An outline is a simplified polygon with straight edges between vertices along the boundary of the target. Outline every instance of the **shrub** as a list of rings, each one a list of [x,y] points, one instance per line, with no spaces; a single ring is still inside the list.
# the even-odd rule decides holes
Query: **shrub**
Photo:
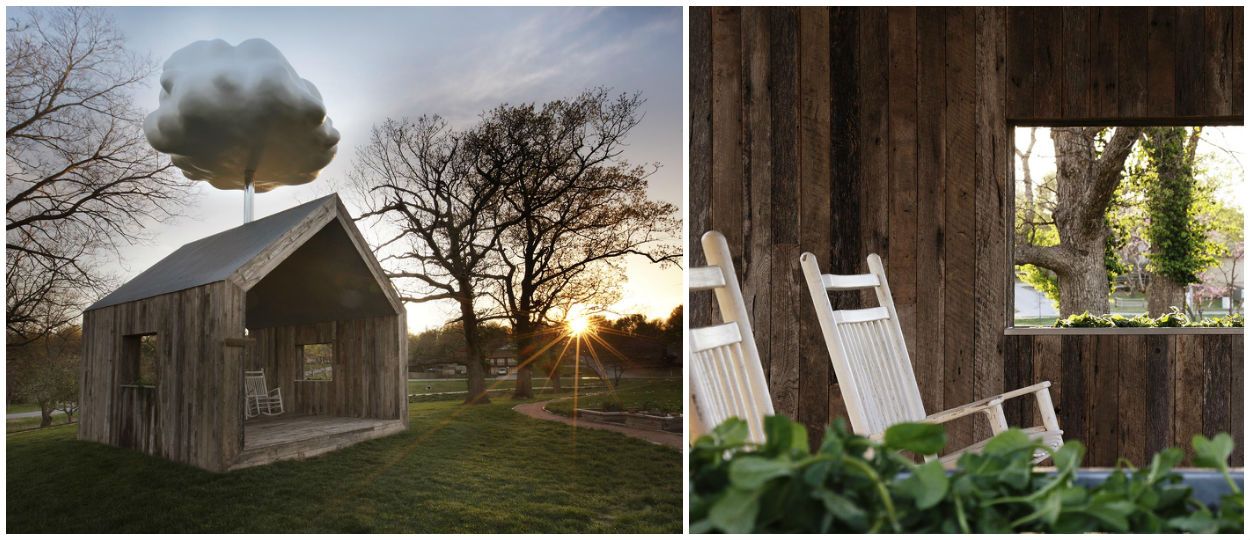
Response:
[[[1197,435],[1193,441],[1197,465],[1220,470],[1232,489],[1215,509],[1202,505],[1172,469],[1184,456],[1177,448],[1155,454],[1148,467],[1134,471],[1119,467],[1100,485],[1086,488],[1073,481],[1085,448],[1074,440],[1053,451],[1031,440],[1016,428],[993,437],[982,453],[961,455],[955,470],[946,472],[938,461],[918,465],[900,453],[935,454],[946,444],[941,425],[906,423],[889,427],[881,443],[850,433],[840,420],[828,429],[819,450],[811,454],[803,425],[776,415],[765,420],[766,442],[759,446],[746,445],[747,425],[739,419],[730,419],[696,442],[690,456],[690,494],[691,532],[795,532],[818,533],[909,532],[1242,532],[1242,495],[1229,475],[1227,462],[1234,443],[1226,433],[1210,439]],[[1035,451],[1049,452],[1056,468],[1052,474],[1033,470],[1032,461]]]
[[[1229,316],[1205,318],[1198,321],[1192,321],[1182,312],[1174,308],[1171,312],[1156,318],[1143,314],[1132,317],[1127,317],[1117,314],[1103,316],[1091,314],[1087,312],[1070,316],[1056,321],[1053,327],[1062,328],[1134,327],[1244,327],[1244,316],[1240,314],[1234,314]]]

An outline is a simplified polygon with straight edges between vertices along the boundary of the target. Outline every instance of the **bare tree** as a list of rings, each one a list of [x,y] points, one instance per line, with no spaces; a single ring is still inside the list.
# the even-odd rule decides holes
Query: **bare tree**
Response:
[[[410,120],[389,120],[373,129],[369,144],[358,149],[350,179],[367,209],[358,219],[378,219],[394,227],[395,232],[378,247],[381,261],[388,269],[388,275],[407,289],[402,300],[413,303],[452,299],[458,303],[466,350],[468,393],[465,403],[489,403],[485,383],[484,354],[477,303],[481,293],[481,279],[499,242],[502,224],[496,221],[500,190],[508,186],[508,178],[494,172],[510,161],[511,150],[490,147],[484,152],[476,151],[489,134],[453,131],[437,116]]]
[[[1105,218],[1124,169],[1125,161],[1142,132],[1140,128],[1118,127],[1105,142],[1100,136],[1106,128],[1094,127],[1052,128],[1057,165],[1056,180],[1056,198],[1053,217],[1059,238],[1058,245],[1042,246],[1029,243],[1028,238],[1018,235],[1015,250],[1015,263],[1036,265],[1053,271],[1057,275],[1062,316],[1085,312],[1104,314],[1109,311],[1109,287],[1106,269],[1106,242],[1111,232]]]
[[[514,398],[532,398],[532,362],[543,352],[538,345],[540,328],[560,328],[553,319],[560,306],[603,305],[618,295],[625,259],[634,254],[656,263],[673,263],[681,254],[676,242],[681,226],[674,205],[650,200],[646,195],[647,179],[655,168],[632,165],[621,158],[625,138],[640,120],[639,110],[643,100],[636,94],[611,98],[605,89],[596,89],[569,100],[560,100],[541,105],[502,106],[490,112],[484,121],[502,135],[493,143],[521,149],[515,161],[499,172],[518,181],[502,193],[502,212],[516,223],[505,230],[497,251],[501,271],[496,272],[492,295],[511,323],[520,361]]]
[[[178,215],[190,183],[171,174],[171,164],[148,145],[142,131],[143,114],[133,105],[131,92],[154,71],[154,63],[129,51],[112,21],[98,9],[73,7],[52,9],[32,8],[8,22],[6,53],[6,211],[7,328],[11,347],[32,341],[76,317],[84,302],[108,288],[110,278],[99,270],[99,256],[123,243],[144,240],[144,225]]]

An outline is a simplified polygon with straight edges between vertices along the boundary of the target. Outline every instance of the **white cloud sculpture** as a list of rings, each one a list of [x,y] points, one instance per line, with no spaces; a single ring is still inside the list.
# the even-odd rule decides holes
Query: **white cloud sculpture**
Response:
[[[245,171],[253,171],[256,192],[264,192],[280,186],[309,183],[333,159],[340,136],[328,117],[320,94],[312,83],[300,77],[279,50],[264,39],[251,39],[234,46],[220,39],[194,42],[171,55],[162,68],[160,106],[145,119],[144,130],[149,143],[157,150],[171,155],[172,161],[188,179],[206,181],[218,189],[243,189]]]

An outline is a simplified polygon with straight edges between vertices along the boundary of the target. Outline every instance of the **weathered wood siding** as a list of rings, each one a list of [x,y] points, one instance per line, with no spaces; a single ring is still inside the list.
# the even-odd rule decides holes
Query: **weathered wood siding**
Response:
[[[80,385],[81,414],[78,435],[82,439],[139,450],[150,454],[212,470],[224,470],[242,450],[242,368],[240,355],[224,345],[223,339],[242,335],[243,293],[225,281],[138,301],[89,311],[84,314],[84,339]],[[127,386],[131,381],[122,379],[128,368],[122,362],[123,336],[157,333],[158,354],[157,381],[155,388]]]
[[[403,318],[396,316],[276,327],[250,330],[250,336],[257,340],[251,348],[246,369],[265,369],[268,386],[282,388],[285,409],[293,413],[302,414],[387,419],[406,419],[406,364],[399,348],[405,340],[401,336]],[[334,351],[331,381],[303,381],[301,344],[332,343]]]
[[[1190,441],[1194,435],[1228,432],[1241,442],[1243,434],[1243,372],[1244,336],[1240,334],[1197,335],[1128,335],[1101,334],[1095,335],[1007,335],[1004,381],[1008,387],[1020,387],[1039,380],[1050,380],[1052,397],[1066,439],[1079,439],[1087,446],[1087,465],[1112,467],[1119,456],[1140,465],[1148,462],[1149,456],[1167,447],[1181,447],[1191,456]],[[1033,425],[1041,421],[1032,400],[1013,400],[1006,412],[1009,422]],[[1233,459],[1235,467],[1243,465],[1243,450],[1239,444]]]
[[[1158,6],[1150,7],[1014,7],[1007,10],[1008,87],[1007,116],[1023,123],[1112,123],[1127,118],[1226,122],[1240,119],[1243,105],[1243,7],[1182,7]]]
[[[817,323],[802,292],[797,258],[803,250],[815,253],[824,268],[837,273],[864,272],[868,252],[883,256],[926,409],[936,411],[1005,390],[1003,359],[1011,280],[1009,233],[1011,192],[1010,126],[1021,119],[1084,122],[1183,116],[1190,118],[1241,118],[1241,29],[1241,8],[1200,8],[1201,18],[1187,9],[1135,8],[695,8],[690,9],[690,253],[692,265],[704,260],[697,238],[708,229],[720,230],[728,237],[777,410],[814,428],[813,440],[842,408]],[[989,432],[985,423],[968,420],[950,424],[953,446]],[[710,295],[694,294],[689,301],[692,325],[712,322]],[[1138,55],[1120,69],[1120,50],[1129,57],[1130,27],[1138,19],[1148,26]],[[1196,53],[1183,36],[1204,32],[1227,21],[1226,42],[1207,35]],[[1228,91],[1219,99],[1193,98],[1228,79]],[[834,306],[858,307],[866,296],[837,295]],[[1115,37],[1091,30],[1075,34],[1065,28],[1114,28]],[[1151,25],[1175,12],[1175,20],[1161,31]],[[1203,75],[1189,75],[1194,65],[1203,66]]]

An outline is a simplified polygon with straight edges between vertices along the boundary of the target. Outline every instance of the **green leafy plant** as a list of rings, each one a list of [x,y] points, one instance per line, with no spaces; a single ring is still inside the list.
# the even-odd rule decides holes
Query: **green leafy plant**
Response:
[[[907,422],[890,427],[880,442],[850,433],[840,419],[829,427],[817,452],[811,452],[803,425],[776,415],[765,420],[766,441],[760,445],[747,444],[747,424],[731,418],[697,441],[690,455],[690,494],[691,532],[792,532],[815,533],[917,532],[967,533],[989,532],[1242,532],[1242,494],[1231,477],[1227,463],[1234,444],[1228,434],[1194,438],[1195,464],[1220,470],[1231,489],[1215,510],[1201,504],[1173,470],[1184,455],[1175,448],[1156,454],[1147,467],[1133,471],[1125,461],[1100,485],[1086,488],[1074,481],[1085,447],[1073,440],[1053,452],[1015,428],[992,438],[981,453],[961,455],[955,470],[946,471],[937,460],[918,465],[902,453],[937,454],[947,443],[942,426]],[[1047,452],[1056,467],[1053,473],[1034,470],[1032,463],[1036,452]]]
[[[1109,315],[1093,315],[1088,312],[1081,313],[1057,320],[1053,326],[1059,328],[1140,327],[1244,327],[1244,315],[1236,314],[1220,317],[1212,317],[1194,321],[1178,309],[1174,307],[1171,311],[1156,318],[1152,318],[1145,314],[1129,317],[1117,314]]]

